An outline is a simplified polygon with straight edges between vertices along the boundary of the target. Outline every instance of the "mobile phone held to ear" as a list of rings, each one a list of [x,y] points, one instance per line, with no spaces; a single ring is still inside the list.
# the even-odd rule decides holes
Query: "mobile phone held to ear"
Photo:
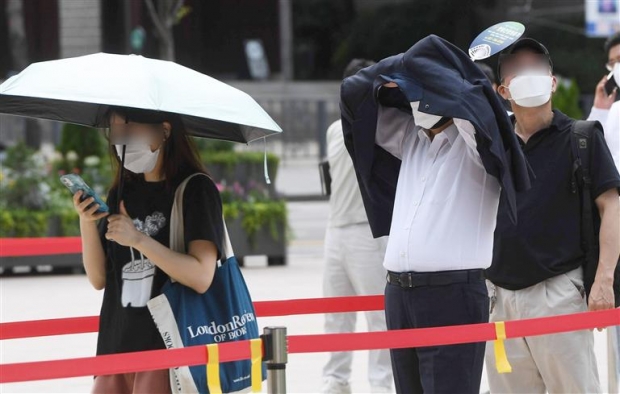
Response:
[[[75,174],[68,174],[60,177],[60,180],[71,192],[73,196],[76,193],[81,190],[83,193],[81,199],[82,201],[93,196],[94,200],[93,204],[99,204],[99,207],[96,213],[109,213],[109,208],[105,202],[100,198],[92,188],[88,186],[85,182],[79,175]]]
[[[611,71],[607,77],[607,80],[604,86],[605,91],[608,96],[612,94],[614,90],[614,89],[618,88],[618,81],[616,81],[613,75],[613,71],[612,73]]]

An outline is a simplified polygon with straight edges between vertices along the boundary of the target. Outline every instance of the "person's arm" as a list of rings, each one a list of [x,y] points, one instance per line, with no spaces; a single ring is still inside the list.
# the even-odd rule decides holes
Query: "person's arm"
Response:
[[[604,109],[598,108],[593,106],[589,115],[587,119],[589,121],[598,121],[602,124],[605,125],[607,122],[608,117],[609,119],[609,109]]]
[[[414,125],[412,115],[406,113],[395,107],[378,105],[377,128],[375,138],[375,143],[397,158],[402,160],[402,145],[407,129]],[[398,89],[398,85],[393,82],[388,82],[378,89]]]
[[[217,249],[214,243],[202,240],[190,241],[188,253],[184,254],[173,251],[152,238],[139,232],[140,237],[133,247],[144,255],[159,268],[176,281],[192,289],[201,294],[205,293],[211,285],[217,265]]]
[[[589,310],[598,310],[614,308],[614,294],[613,290],[614,274],[617,263],[620,256],[620,201],[617,188],[613,188],[608,190],[596,198],[595,202],[601,217],[601,224],[599,238],[600,250],[598,267],[590,295],[589,302]]]
[[[602,125],[606,125],[609,114],[609,110],[615,101],[617,93],[617,88],[613,91],[611,95],[607,94],[604,87],[605,83],[607,80],[607,76],[604,76],[599,82],[596,87],[595,91],[595,95],[594,102],[590,115],[588,116],[588,120],[594,120],[599,121]]]
[[[402,160],[402,146],[406,131],[409,127],[413,120],[411,115],[408,115],[396,108],[390,107],[378,106],[377,128],[375,138],[375,143],[397,158]]]
[[[597,271],[588,302],[590,310],[614,308],[614,294],[613,290],[614,272],[620,253],[620,210],[619,206],[620,176],[614,162],[600,125],[598,123],[590,141],[590,174],[593,197],[601,219],[601,225],[599,235],[599,261]]]
[[[456,126],[460,135],[462,136],[467,146],[474,154],[480,161],[481,166],[482,162],[480,156],[477,150],[477,143],[475,137],[475,129],[472,123],[466,120],[460,119],[454,119],[454,123]]]
[[[124,206],[124,202],[120,204],[120,213],[109,218],[108,230],[106,238],[127,247],[131,247],[139,251],[158,267],[174,280],[202,294],[207,291],[212,282],[218,258],[217,248],[213,242],[202,240],[195,240],[188,243],[188,254],[179,253],[174,251],[136,229]]]
[[[603,125],[605,134],[605,138],[608,146],[617,168],[620,172],[620,102],[614,103],[609,111],[609,116],[606,124]]]
[[[78,191],[73,197],[74,206],[79,215],[80,230],[82,245],[82,259],[86,274],[89,281],[95,289],[100,290],[104,288],[106,283],[105,266],[105,254],[97,225],[97,220],[104,218],[109,213],[95,213],[100,206],[96,203],[90,208],[87,207],[94,202],[94,198],[89,198],[80,203],[80,199],[83,193],[82,191]]]

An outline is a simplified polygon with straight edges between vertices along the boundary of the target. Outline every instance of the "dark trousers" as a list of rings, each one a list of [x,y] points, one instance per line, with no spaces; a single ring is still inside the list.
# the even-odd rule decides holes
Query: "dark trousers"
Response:
[[[489,322],[489,300],[486,285],[483,278],[477,277],[464,283],[422,286],[410,288],[404,288],[396,284],[387,284],[385,291],[385,307],[388,330],[434,327]],[[397,393],[466,393],[479,394],[486,342],[479,343],[391,350],[391,359]],[[444,272],[441,280],[446,280]]]

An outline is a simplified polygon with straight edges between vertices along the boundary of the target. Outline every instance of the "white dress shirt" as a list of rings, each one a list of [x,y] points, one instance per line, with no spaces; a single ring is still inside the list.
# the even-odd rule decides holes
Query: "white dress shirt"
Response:
[[[603,125],[606,140],[617,168],[620,170],[620,101],[618,101],[613,104],[609,110],[592,107],[588,120],[597,120]]]
[[[473,125],[466,120],[454,119],[454,123],[431,140],[426,131],[414,124],[413,117],[395,108],[379,107],[376,143],[402,160],[397,187],[389,240],[384,265],[387,270],[398,272],[429,272],[488,268],[492,262],[493,240],[500,195],[500,185],[497,179],[487,173],[477,152]]]

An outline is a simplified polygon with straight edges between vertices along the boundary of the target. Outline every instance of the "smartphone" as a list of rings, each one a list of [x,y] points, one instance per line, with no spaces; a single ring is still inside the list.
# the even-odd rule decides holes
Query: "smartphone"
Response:
[[[327,196],[331,196],[331,186],[332,180],[330,172],[330,167],[329,162],[326,160],[319,163],[319,171],[322,189],[323,195]]]
[[[100,198],[92,188],[88,186],[85,182],[79,175],[75,174],[67,174],[60,177],[60,181],[70,190],[73,196],[79,191],[83,191],[83,194],[81,198],[82,201],[87,198],[93,197],[94,199],[93,204],[99,204],[99,207],[96,213],[109,213],[109,208],[105,202]]]
[[[604,86],[605,91],[607,95],[611,95],[613,93],[614,89],[618,88],[618,83],[615,79],[612,72],[611,71],[607,77],[607,80]]]

